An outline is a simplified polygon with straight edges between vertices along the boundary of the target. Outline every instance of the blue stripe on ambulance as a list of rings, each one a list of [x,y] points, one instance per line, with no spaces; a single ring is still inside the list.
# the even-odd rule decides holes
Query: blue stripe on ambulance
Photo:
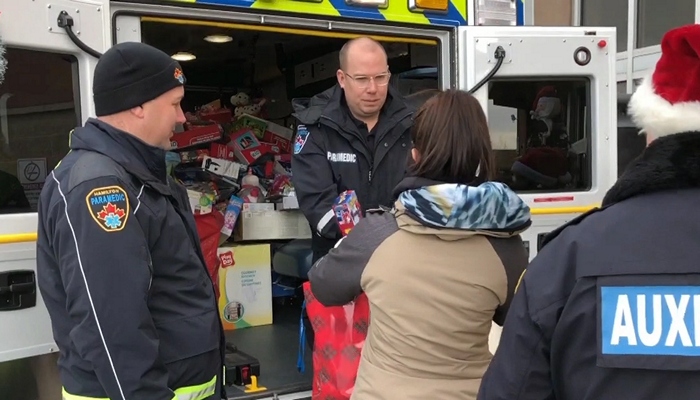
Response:
[[[332,5],[339,13],[342,17],[355,18],[365,18],[377,20],[385,20],[384,16],[380,13],[378,9],[374,7],[361,7],[351,6],[346,4],[345,0],[329,0]]]
[[[196,4],[220,5],[225,6],[231,6],[238,7],[251,8],[251,7],[255,0],[196,0]]]
[[[455,6],[453,1],[449,1],[448,9],[448,13],[438,13],[424,12],[424,15],[427,17],[431,24],[455,26],[466,25],[466,21],[459,11]]]
[[[516,0],[516,25],[521,26],[525,25],[524,24],[524,5],[522,0]],[[533,0],[528,0],[531,1],[535,1]]]

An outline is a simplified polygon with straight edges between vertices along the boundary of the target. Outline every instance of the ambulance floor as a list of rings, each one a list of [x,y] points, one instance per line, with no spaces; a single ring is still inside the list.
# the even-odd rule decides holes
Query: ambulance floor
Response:
[[[258,393],[245,393],[244,387],[230,387],[227,392],[229,399],[245,399],[268,398],[275,394],[280,395],[311,390],[312,374],[311,352],[307,347],[305,353],[305,370],[303,374],[298,371],[297,364],[299,341],[300,304],[287,302],[282,303],[276,299],[273,303],[273,324],[226,332],[226,339],[240,350],[259,360],[261,371],[258,384],[268,389]]]

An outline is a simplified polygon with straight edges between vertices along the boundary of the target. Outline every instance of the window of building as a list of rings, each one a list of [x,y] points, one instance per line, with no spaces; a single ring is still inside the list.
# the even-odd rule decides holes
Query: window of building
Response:
[[[636,44],[637,48],[659,45],[663,36],[668,30],[684,25],[694,23],[695,19],[695,0],[674,0],[670,2],[666,0],[637,0],[637,31]]]
[[[0,85],[0,214],[24,212],[36,212],[38,197],[48,174],[68,151],[69,133],[79,123],[79,117],[74,85],[77,80],[76,59],[71,56],[32,50],[9,48],[5,54],[8,64],[5,79]]]
[[[533,193],[589,190],[592,185],[590,126],[588,110],[590,106],[589,80],[585,78],[568,79],[494,80],[489,83],[489,104],[487,110],[497,168],[497,180],[505,183],[519,193]]]
[[[617,0],[613,1],[607,0],[581,0],[581,26],[609,26],[617,28],[617,52],[623,52],[627,50],[628,16],[628,0]]]

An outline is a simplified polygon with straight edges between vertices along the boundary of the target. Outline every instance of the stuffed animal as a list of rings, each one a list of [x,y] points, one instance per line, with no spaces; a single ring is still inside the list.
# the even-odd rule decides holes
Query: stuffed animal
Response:
[[[232,96],[230,100],[231,104],[235,107],[237,107],[246,106],[250,104],[250,99],[249,95],[243,92],[238,92],[238,93]]]
[[[257,117],[262,117],[262,108],[267,100],[263,99],[255,103],[250,104],[242,106],[237,106],[234,110],[234,116],[236,119],[240,117],[245,114]]]

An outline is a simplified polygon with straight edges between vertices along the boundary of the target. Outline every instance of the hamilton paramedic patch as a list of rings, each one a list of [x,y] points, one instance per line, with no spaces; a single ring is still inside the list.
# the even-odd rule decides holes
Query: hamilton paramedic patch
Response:
[[[128,218],[129,211],[129,207],[127,195],[124,189],[118,186],[109,186],[93,189],[86,197],[86,203],[92,217],[102,229],[108,232],[114,232],[122,230],[125,226]]]
[[[310,133],[309,132],[305,125],[298,125],[297,130],[297,134],[294,145],[294,154],[299,154],[303,148],[307,140]]]

